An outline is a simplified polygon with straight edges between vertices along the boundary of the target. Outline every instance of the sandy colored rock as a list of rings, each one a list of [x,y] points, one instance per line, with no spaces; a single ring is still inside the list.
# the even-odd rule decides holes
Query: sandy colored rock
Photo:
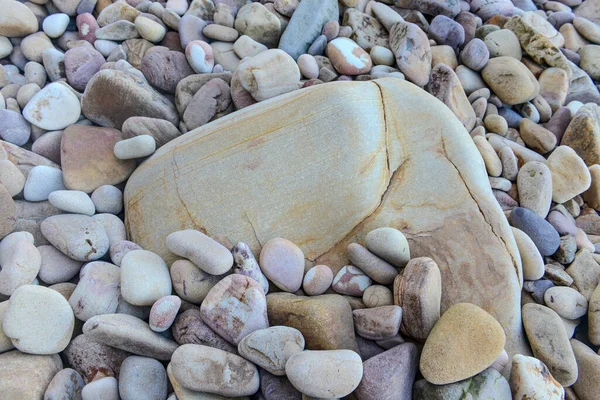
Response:
[[[116,129],[78,125],[71,125],[63,132],[61,144],[61,163],[65,185],[69,189],[91,192],[103,185],[113,185],[123,182],[133,171],[136,164],[134,160],[119,160],[114,154],[113,150],[116,143],[122,139],[121,133]]]
[[[420,371],[428,382],[438,385],[453,383],[473,376],[484,370],[492,364],[503,350],[505,342],[505,334],[500,325],[493,317],[477,306],[467,303],[459,303],[444,313],[432,330],[425,343],[420,361]]]
[[[513,357],[510,378],[511,391],[514,398],[519,399],[528,399],[526,398],[537,399],[560,400],[564,399],[564,388],[553,378],[545,364],[536,358],[524,356],[519,354]]]
[[[577,362],[579,373],[578,379],[573,386],[574,391],[581,400],[591,400],[595,398],[600,390],[600,382],[598,379],[598,375],[600,372],[600,356],[587,346],[581,342],[575,339],[571,339],[570,343],[571,343]]]
[[[434,260],[424,257],[411,259],[402,274],[397,277],[394,283],[394,304],[402,307],[403,313],[401,329],[403,333],[415,339],[423,341],[428,337],[431,330],[440,318],[440,309],[442,286],[440,271]]]
[[[17,213],[15,203],[12,198],[11,194],[6,190],[2,184],[0,184],[0,238],[3,238],[9,234],[15,229],[17,222]]]
[[[571,147],[585,162],[589,166],[600,163],[600,107],[596,104],[587,104],[580,108],[569,124],[562,139],[561,144]]]
[[[290,294],[277,293],[268,295],[267,300],[269,320],[272,325],[281,325],[288,326],[298,329],[304,337],[306,342],[306,348],[312,350],[325,350],[344,349],[357,350],[353,323],[352,310],[348,302],[342,297],[338,295],[325,295],[309,297],[297,296]],[[299,314],[303,318],[298,318]]]
[[[546,164],[552,175],[552,192],[553,190],[552,200],[557,203],[564,203],[577,195],[582,193],[589,188],[593,181],[591,173],[592,167],[588,171],[584,162],[570,146],[559,146],[548,158]]]
[[[600,284],[593,292],[588,304],[588,337],[591,343],[596,345],[600,345]]]
[[[43,399],[46,388],[53,378],[62,368],[63,364],[58,354],[48,355],[36,355],[26,354],[16,350],[0,354],[0,376],[2,376],[0,383],[0,391],[3,397],[14,399]]]
[[[534,356],[546,365],[554,378],[564,386],[570,386],[577,380],[578,370],[573,351],[569,343],[569,339],[559,316],[551,309],[542,305],[533,303],[530,303],[523,306],[523,322],[526,333],[531,345]]]
[[[12,0],[1,0],[0,7],[3,11],[0,17],[0,36],[15,37],[22,37],[37,32],[39,25],[35,15],[30,8],[19,2],[15,2]]]
[[[534,75],[519,61],[511,57],[501,56],[503,57],[491,58],[481,73],[484,80],[503,103],[511,105],[523,103],[532,100],[539,93],[539,84]]]
[[[390,78],[369,82],[339,83],[315,86],[230,115],[175,140],[160,149],[131,175],[125,191],[126,217],[131,240],[171,261],[164,240],[169,233],[182,229],[203,228],[209,234],[219,233],[246,241],[254,253],[271,238],[282,237],[299,244],[307,259],[338,269],[347,263],[345,249],[349,243],[358,242],[371,230],[385,226],[401,229],[408,240],[412,257],[431,256],[439,266],[442,277],[442,311],[459,302],[471,302],[481,305],[499,320],[507,332],[509,353],[523,351],[520,318],[519,255],[507,222],[491,192],[481,158],[463,126],[442,103],[415,86],[397,79]],[[265,177],[263,185],[238,180],[249,168]],[[316,186],[332,195],[315,197]],[[312,112],[309,129],[304,128],[308,109]],[[330,157],[335,153],[346,160],[341,164]],[[223,187],[222,182],[236,180],[239,184]],[[293,145],[296,150],[293,154],[280,150]],[[222,189],[213,193],[202,189],[216,186]],[[338,171],[324,178],[322,170]],[[357,173],[367,164],[372,166],[363,174]],[[312,161],[307,171],[305,162],[308,156]],[[323,145],[315,148],[313,144],[316,138]],[[460,242],[447,239],[461,235]],[[486,246],[486,255],[476,250]],[[299,180],[300,169],[305,178]]]

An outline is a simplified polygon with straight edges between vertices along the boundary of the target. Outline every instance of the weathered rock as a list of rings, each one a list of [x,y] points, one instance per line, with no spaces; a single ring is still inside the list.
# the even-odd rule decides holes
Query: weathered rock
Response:
[[[594,259],[589,251],[584,248],[576,253],[574,260],[566,270],[566,271],[573,279],[573,283],[572,287],[576,289],[589,301],[594,290],[600,282],[600,266]]]
[[[3,378],[0,382],[0,391],[3,397],[14,399],[22,398],[25,399],[43,399],[46,388],[53,378],[62,368],[63,364],[58,354],[46,355],[37,355],[27,354],[14,350],[12,351],[0,354],[0,373]],[[1,5],[5,9],[5,5]]]
[[[189,344],[198,344],[215,348],[232,353],[237,354],[237,349],[215,332],[203,321],[200,310],[196,309],[190,309],[177,316],[173,326],[172,331],[174,338],[180,345]]]
[[[267,300],[269,320],[272,325],[281,325],[288,326],[298,329],[304,337],[306,342],[306,348],[312,350],[323,350],[344,349],[357,350],[353,323],[352,310],[348,302],[342,297],[338,295],[325,295],[310,297],[297,296],[290,294],[283,294],[279,293],[267,295]],[[298,318],[299,314],[303,318]]]
[[[263,5],[259,3],[249,3],[240,8],[235,20],[235,29],[242,35],[246,35],[255,40],[269,47],[277,46],[279,40],[281,25],[280,21],[275,14],[271,12]]]
[[[165,144],[179,136],[181,134],[177,128],[172,123],[167,120],[147,117],[130,117],[122,124],[122,135],[124,139],[126,139],[141,135],[149,135],[155,138],[157,148],[159,148]]]
[[[71,368],[65,368],[60,371],[53,377],[51,382],[48,385],[44,394],[44,398],[46,399],[77,398],[81,396],[81,392],[86,383],[78,372]]]
[[[111,127],[119,129],[128,118],[138,116],[157,118],[166,120],[176,125],[180,122],[174,104],[157,92],[142,79],[127,73],[115,70],[101,70],[89,81],[81,102],[83,114],[89,119],[102,126]],[[119,96],[113,96],[112,93],[119,93]]]
[[[383,340],[388,339],[397,335],[400,328],[400,324],[402,320],[402,308],[392,305],[387,305],[378,307],[354,310],[353,312],[355,331],[356,333],[366,339],[373,340]]]
[[[114,265],[103,262],[93,262],[86,265],[81,274],[77,286],[69,298],[69,302],[76,317],[82,321],[86,321],[90,318],[96,315],[115,313],[118,305],[118,301],[120,293],[119,287],[120,281],[120,268]]]
[[[269,238],[282,237],[299,244],[307,259],[337,268],[348,264],[344,254],[348,243],[359,242],[371,230],[384,226],[400,228],[409,241],[412,257],[431,256],[439,266],[442,277],[442,311],[461,301],[479,304],[495,316],[507,331],[509,354],[519,350],[522,336],[519,319],[520,295],[517,248],[504,216],[491,192],[481,158],[470,137],[449,110],[415,86],[397,79],[390,78],[370,82],[318,85],[233,114],[165,145],[130,176],[125,193],[127,223],[131,240],[171,261],[173,257],[167,253],[164,238],[173,231],[190,228],[204,228],[208,234],[221,233],[231,237],[243,237],[255,253]],[[269,184],[258,191],[257,185],[237,179],[248,168],[264,175]],[[310,121],[310,135],[297,135],[299,127],[306,124],[305,112],[326,109],[326,113],[313,115]],[[239,184],[212,192],[203,189],[218,182],[236,180]],[[357,179],[358,172],[367,161],[372,167],[364,178]],[[297,174],[306,164],[306,156],[312,160],[309,176],[305,169],[301,180]],[[268,142],[269,149],[283,149],[293,144],[295,152],[265,151]],[[314,191],[317,186],[331,193],[326,200]],[[345,163],[334,162],[330,156],[335,153],[345,158]],[[232,147],[239,149],[235,156],[221,150]],[[340,173],[323,177],[322,170],[335,170]],[[329,146],[313,147],[315,137]],[[276,132],[271,140],[265,141],[265,132]],[[460,242],[446,240],[461,234]],[[200,159],[213,161],[197,166]],[[392,174],[387,170],[388,154]],[[339,199],[340,203],[334,206],[331,199]],[[486,246],[486,255],[477,250]]]
[[[392,25],[390,32],[390,47],[394,54],[400,71],[411,81],[419,86],[423,86],[428,83],[431,70],[431,62],[432,58],[430,45],[426,34],[415,24],[399,21]]]
[[[86,382],[90,382],[98,374],[118,377],[122,361],[131,354],[124,351],[93,340],[89,336],[83,335],[79,335],[72,340],[64,351],[64,355],[67,363],[84,377]]]
[[[45,87],[34,95],[29,101],[23,111],[23,115],[27,121],[43,129],[50,130],[56,130],[63,129],[77,121],[81,111],[79,99],[67,86],[55,82]]]
[[[366,51],[370,51],[375,46],[389,47],[388,32],[377,19],[354,8],[348,8],[344,14],[342,25],[352,27],[352,34],[350,38]]]
[[[146,54],[142,60],[141,69],[144,75],[153,86],[170,93],[174,93],[178,82],[184,78],[195,73],[189,65],[184,54],[177,51],[153,51]]]
[[[511,105],[523,103],[532,100],[539,93],[539,84],[534,75],[519,61],[511,57],[502,56],[490,59],[486,66],[481,73],[484,80],[503,103]]]

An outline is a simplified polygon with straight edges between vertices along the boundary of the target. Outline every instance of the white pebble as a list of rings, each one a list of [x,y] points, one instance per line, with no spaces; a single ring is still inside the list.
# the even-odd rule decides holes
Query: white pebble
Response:
[[[66,212],[88,215],[94,215],[95,211],[95,207],[90,197],[85,192],[76,190],[58,190],[51,193],[48,197],[49,203],[57,208]]]
[[[11,43],[7,37],[1,36],[0,37],[0,59],[5,57],[11,54],[13,47]]]
[[[51,38],[57,38],[61,36],[65,32],[70,20],[68,15],[63,13],[58,13],[56,14],[52,14],[47,17],[43,20],[43,30],[46,35]]]
[[[63,183],[63,178],[62,171],[56,168],[40,165],[31,169],[24,186],[24,198],[28,201],[41,201],[48,200],[48,196],[53,192],[57,190],[62,190],[66,189]]]
[[[105,57],[107,57],[111,54],[113,50],[119,46],[119,44],[115,42],[109,40],[97,39],[94,43],[94,47]]]
[[[102,213],[119,214],[123,208],[123,195],[120,189],[111,185],[103,185],[96,189],[91,195],[91,199],[98,213]]]
[[[581,107],[583,107],[584,104],[583,103],[579,101],[574,100],[570,102],[569,102],[566,107],[571,111],[571,116],[574,117],[577,113]]]
[[[214,66],[214,60],[212,47],[208,43],[198,40],[194,40],[188,44],[185,50],[186,58],[191,67],[197,73],[208,73],[212,71]]]
[[[122,160],[145,157],[153,154],[156,149],[156,143],[154,137],[150,135],[141,135],[117,142],[114,147],[114,153],[116,157]]]

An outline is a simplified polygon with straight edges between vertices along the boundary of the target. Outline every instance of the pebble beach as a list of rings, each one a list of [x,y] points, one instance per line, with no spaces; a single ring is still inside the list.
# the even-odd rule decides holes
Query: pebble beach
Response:
[[[0,400],[307,400],[330,399],[369,400],[600,400],[600,0],[0,0]]]

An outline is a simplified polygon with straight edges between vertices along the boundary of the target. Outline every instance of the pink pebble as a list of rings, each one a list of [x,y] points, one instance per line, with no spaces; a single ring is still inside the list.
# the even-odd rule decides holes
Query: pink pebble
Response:
[[[168,329],[173,323],[181,305],[181,300],[178,296],[170,295],[161,298],[154,303],[150,311],[149,324],[151,329],[156,332],[162,332]]]

